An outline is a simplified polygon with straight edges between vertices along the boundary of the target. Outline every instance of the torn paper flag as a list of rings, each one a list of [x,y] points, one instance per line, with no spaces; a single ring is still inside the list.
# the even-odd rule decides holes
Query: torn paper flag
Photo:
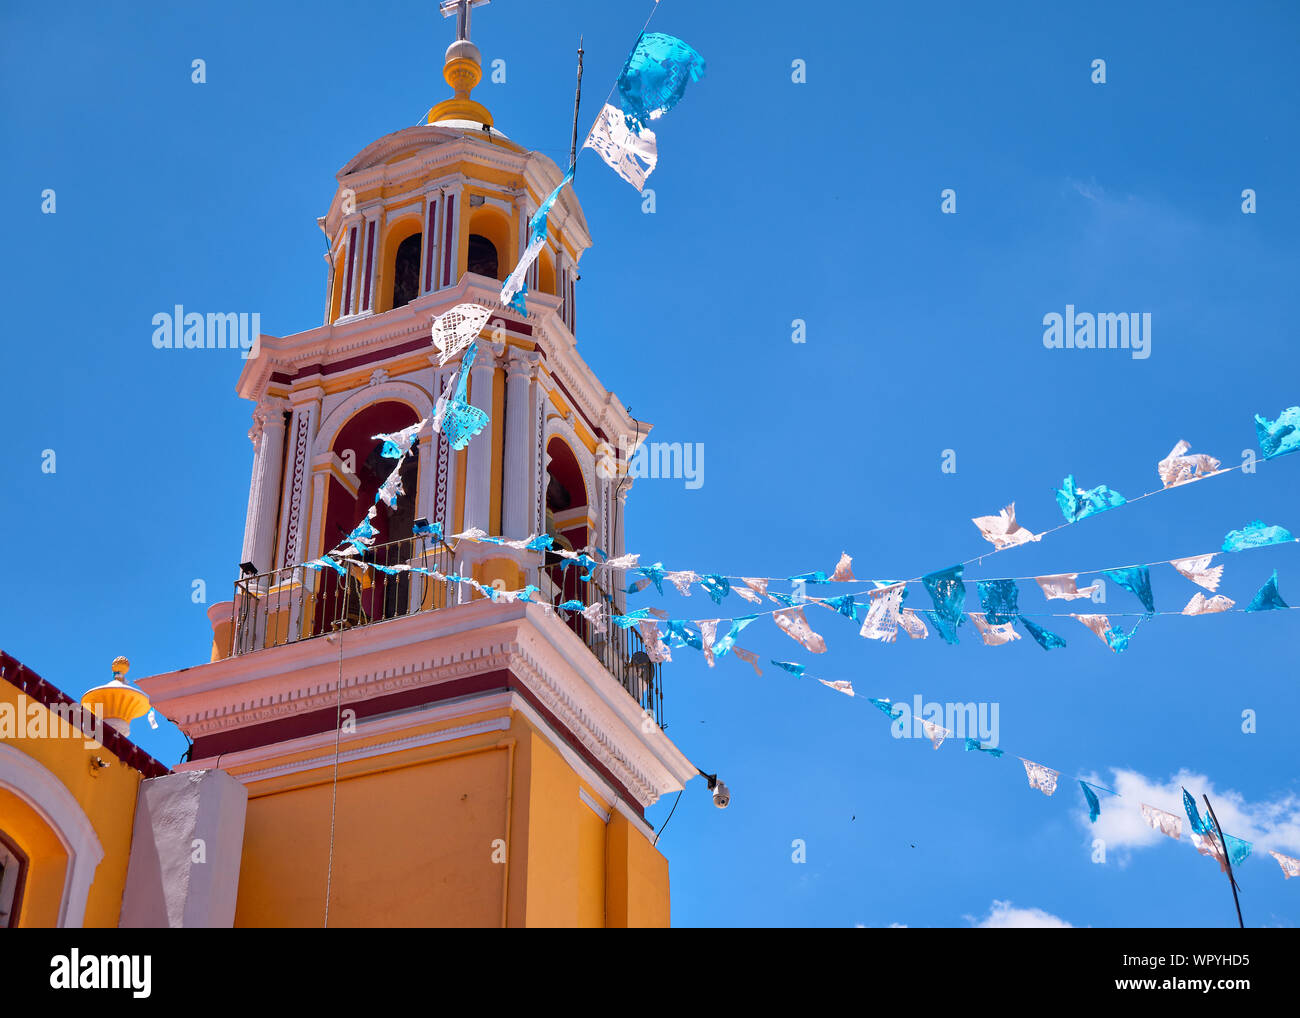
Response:
[[[693,583],[700,581],[701,577],[693,571],[672,571],[664,573],[664,578],[671,582],[682,596],[690,597],[690,588]]]
[[[645,128],[634,131],[629,128],[623,113],[607,102],[603,108],[583,147],[593,149],[615,173],[640,192],[657,164],[657,142],[653,132]]]
[[[778,627],[812,653],[825,653],[827,648],[824,639],[812,630],[807,621],[802,608],[791,608],[781,609],[772,615]]]
[[[977,582],[977,589],[983,611],[989,623],[996,625],[1011,621],[1019,614],[1018,601],[1018,587],[1013,579],[996,579]]]
[[[1188,454],[1191,445],[1187,442],[1180,440],[1169,454],[1157,464],[1158,474],[1165,488],[1179,485],[1201,479],[1219,470],[1220,460],[1204,454]]]
[[[443,365],[477,338],[491,314],[490,309],[474,303],[463,303],[455,306],[434,319],[432,333],[434,346],[440,351],[439,366]]]
[[[1047,599],[1055,599],[1074,600],[1092,596],[1098,588],[1096,584],[1080,589],[1076,589],[1077,573],[1048,575],[1034,577],[1042,589]]]
[[[717,630],[720,620],[700,620],[698,624],[700,630],[701,648],[709,668],[715,667],[715,661],[713,645],[716,638]]]
[[[1103,484],[1091,489],[1081,489],[1076,487],[1073,475],[1068,475],[1064,480],[1062,488],[1057,490],[1057,501],[1067,522],[1074,522],[1095,514],[1123,505],[1127,501],[1122,494],[1112,490]]]
[[[1026,771],[1030,787],[1042,791],[1045,795],[1050,797],[1056,790],[1059,772],[1037,763],[1021,758]]]
[[[658,118],[672,109],[683,97],[688,84],[703,77],[707,65],[701,55],[681,39],[664,33],[643,33],[626,60],[616,84],[621,100],[622,109],[630,129],[644,129],[650,120]]]
[[[1279,864],[1284,874],[1285,879],[1289,879],[1292,877],[1300,877],[1300,859],[1298,859],[1286,856],[1276,851],[1270,850],[1269,853]]]
[[[1113,580],[1116,584],[1134,594],[1141,602],[1149,616],[1155,613],[1153,596],[1150,584],[1149,569],[1145,566],[1133,566],[1117,569],[1107,570],[1102,574]]]
[[[830,681],[822,679],[818,679],[819,682],[828,687],[844,693],[852,698],[855,694],[853,688],[850,682],[843,680]]]
[[[1218,613],[1226,611],[1233,607],[1235,602],[1231,599],[1223,595],[1218,595],[1207,599],[1203,593],[1197,592],[1188,602],[1181,614],[1191,616],[1212,613]]]
[[[573,179],[575,169],[571,166],[561,181],[543,201],[529,219],[529,241],[525,250],[518,263],[504,283],[500,295],[501,304],[510,305],[517,294],[523,292],[527,273],[547,243],[548,237],[548,216],[563,187]]]
[[[1210,563],[1216,553],[1192,557],[1176,560],[1171,560],[1170,564],[1183,576],[1212,592],[1217,590],[1224,569],[1222,565],[1211,567]]]
[[[997,551],[1032,541],[1039,541],[1042,535],[1035,535],[1018,523],[1015,517],[1015,506],[1013,502],[1001,510],[999,516],[984,516],[971,519],[982,535],[994,545]]]
[[[1270,578],[1255,595],[1250,604],[1245,610],[1251,612],[1285,609],[1290,607],[1282,598],[1278,589],[1277,573],[1275,569]]]
[[[841,556],[830,578],[830,582],[851,582],[855,580],[851,567],[852,559],[847,552],[842,552]]]
[[[1043,649],[1048,650],[1067,647],[1066,641],[1058,635],[1038,625],[1028,618],[1022,615],[1019,619],[1031,636]]]
[[[648,620],[637,623],[637,628],[641,634],[641,642],[645,644],[646,656],[656,663],[673,660],[673,653],[659,637],[659,624]]]
[[[900,605],[906,593],[905,585],[900,583],[890,587],[880,588],[869,593],[870,605],[859,633],[865,638],[879,640],[883,642],[892,642],[896,639],[897,631],[900,621]]]
[[[1257,435],[1260,446],[1267,459],[1300,449],[1300,406],[1288,408],[1282,411],[1276,420],[1271,421],[1261,415],[1255,415]]]
[[[902,609],[899,615],[899,626],[913,639],[924,639],[928,637],[928,630],[921,618],[913,609]]]
[[[378,435],[372,436],[372,440],[383,441],[384,445],[381,451],[382,457],[400,460],[409,452],[417,436],[429,423],[428,419],[423,419],[417,423],[394,433],[382,433]]]
[[[736,657],[749,663],[759,677],[762,677],[762,671],[759,666],[757,654],[741,647],[735,646],[732,650]]]
[[[1259,519],[1238,530],[1230,531],[1225,537],[1221,550],[1225,552],[1236,552],[1248,549],[1289,542],[1294,539],[1291,533],[1281,526],[1266,525]]]
[[[932,721],[921,719],[923,734],[932,742],[933,747],[937,750],[945,739],[953,733]]]
[[[968,613],[978,629],[985,644],[989,646],[998,646],[1020,638],[1019,634],[1015,631],[1013,622],[990,624],[983,613]]]
[[[485,411],[468,403],[468,387],[469,373],[476,355],[476,343],[471,342],[464,352],[460,368],[450,397],[445,393],[439,397],[432,428],[445,435],[453,450],[460,450],[466,447],[472,438],[482,432],[489,422],[489,416]]]
[[[1144,803],[1140,803],[1141,814],[1146,822],[1154,829],[1176,840],[1180,839],[1182,822],[1179,816],[1148,805]]]
[[[1124,649],[1127,644],[1127,637],[1122,632],[1114,628],[1107,615],[1081,615],[1072,613],[1072,617],[1074,617],[1088,628],[1113,650],[1117,652]]]

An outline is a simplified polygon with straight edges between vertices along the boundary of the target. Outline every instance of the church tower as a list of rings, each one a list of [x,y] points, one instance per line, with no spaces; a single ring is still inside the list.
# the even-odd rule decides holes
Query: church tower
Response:
[[[211,662],[138,682],[194,743],[180,770],[220,769],[242,783],[248,795],[234,915],[236,925],[665,926],[669,918],[668,869],[643,812],[663,794],[679,790],[696,770],[664,733],[661,678],[634,631],[596,624],[556,606],[573,599],[621,610],[627,577],[609,568],[588,573],[556,555],[452,538],[472,528],[511,539],[550,534],[556,548],[618,556],[625,548],[623,513],[631,481],[619,456],[647,435],[580,357],[576,339],[576,267],[592,238],[571,187],[551,208],[547,244],[527,276],[526,312],[500,301],[501,286],[527,244],[528,218],[564,177],[560,166],[505,136],[471,94],[482,75],[481,56],[470,38],[471,0],[443,3],[457,18],[457,39],[447,48],[444,76],[455,94],[431,108],[426,123],[381,137],[345,164],[321,227],[329,243],[322,325],[290,336],[261,335],[238,380],[237,393],[254,404],[252,474],[239,576],[231,600],[211,606]],[[302,565],[335,548],[366,514],[393,463],[375,438],[435,417],[435,404],[459,372],[459,356],[442,365],[430,339],[433,318],[469,301],[490,310],[468,381],[468,398],[490,421],[462,450],[425,426],[401,473],[403,495],[379,506],[366,562],[389,568],[315,569]],[[470,586],[393,568],[418,565],[508,592],[535,585],[533,600],[487,598]]]

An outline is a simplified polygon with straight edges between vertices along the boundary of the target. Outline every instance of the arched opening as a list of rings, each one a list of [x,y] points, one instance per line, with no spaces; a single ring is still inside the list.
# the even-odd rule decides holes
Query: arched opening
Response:
[[[554,260],[548,248],[543,248],[538,260],[538,287],[541,292],[557,296]]]
[[[420,274],[422,239],[422,233],[418,232],[407,237],[397,246],[393,274],[393,289],[392,308],[401,307],[418,297],[420,290]]]
[[[28,858],[16,842],[0,830],[0,928],[16,928],[19,924],[28,866]]]
[[[422,223],[417,216],[404,215],[389,224],[384,235],[378,269],[379,279],[376,297],[376,312],[381,313],[404,305],[420,295],[420,271],[423,243]]]
[[[471,234],[468,239],[467,271],[492,278],[499,278],[499,259],[496,246],[487,238],[479,234]]]
[[[417,412],[404,403],[388,400],[369,405],[352,416],[340,429],[330,449],[340,462],[346,480],[330,475],[323,533],[318,554],[322,555],[338,547],[374,506],[377,512],[370,521],[376,532],[373,548],[358,557],[367,562],[390,569],[398,565],[409,565],[422,544],[412,536],[417,511],[419,439],[403,462],[400,476],[402,491],[393,507],[375,498],[399,460],[382,456],[383,442],[374,440],[373,435],[396,432],[417,422]],[[327,568],[306,578],[316,584],[316,609],[311,636],[406,614],[422,601],[423,583],[412,594],[412,577],[407,571],[391,575],[374,568],[350,569],[346,578]]]
[[[573,551],[581,550],[590,543],[588,520],[589,514],[589,501],[582,470],[572,449],[564,439],[554,435],[547,444],[548,463],[545,493],[545,515],[546,531],[553,539],[555,545]],[[554,603],[578,599],[590,604],[595,589],[593,584],[580,580],[587,571],[570,560],[555,554],[547,554],[544,559],[546,570],[554,586]]]

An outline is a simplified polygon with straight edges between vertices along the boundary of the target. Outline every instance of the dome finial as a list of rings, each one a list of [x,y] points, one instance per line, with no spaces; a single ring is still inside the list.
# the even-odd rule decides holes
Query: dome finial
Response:
[[[493,119],[487,109],[469,97],[470,92],[482,78],[482,61],[480,51],[470,39],[471,12],[473,8],[487,4],[491,0],[441,0],[440,11],[444,17],[457,16],[457,37],[446,50],[443,76],[454,92],[454,97],[437,104],[428,112],[427,123],[432,124],[452,120],[467,120],[491,127]]]

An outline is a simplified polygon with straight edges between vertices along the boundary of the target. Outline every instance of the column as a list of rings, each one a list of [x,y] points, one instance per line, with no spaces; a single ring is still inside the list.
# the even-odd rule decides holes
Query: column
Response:
[[[284,399],[272,398],[259,402],[253,413],[254,425],[248,434],[254,445],[255,453],[242,555],[242,561],[252,562],[259,572],[268,572],[275,566],[271,559],[275,536],[276,513],[283,469],[284,425],[283,412],[289,405]]]
[[[491,462],[494,430],[502,426],[501,422],[489,420],[483,431],[472,439],[468,447],[464,526],[466,530],[476,527],[488,531],[489,527],[491,484]],[[490,416],[492,412],[493,381],[495,376],[497,358],[504,354],[504,344],[483,343],[480,339],[478,356],[471,370],[470,385],[470,403]]]
[[[439,278],[439,254],[442,248],[438,241],[438,231],[439,221],[438,212],[441,201],[441,190],[432,190],[425,195],[424,230],[423,244],[424,248],[420,294],[424,295],[438,288]]]
[[[540,357],[535,352],[512,349],[506,367],[505,422],[503,468],[503,536],[514,539],[527,537],[531,534],[532,470],[534,455],[531,421],[532,415],[532,381]]]
[[[359,309],[361,313],[374,313],[376,284],[378,272],[378,262],[376,252],[379,221],[381,210],[376,209],[366,213],[363,229],[364,240],[361,266],[361,288]]]
[[[307,532],[309,528],[310,510],[306,503],[312,456],[311,450],[315,440],[320,398],[324,392],[318,386],[292,394],[294,400],[288,461],[285,465],[284,493],[281,505],[280,550],[276,566],[290,567],[302,562],[307,548]]]

